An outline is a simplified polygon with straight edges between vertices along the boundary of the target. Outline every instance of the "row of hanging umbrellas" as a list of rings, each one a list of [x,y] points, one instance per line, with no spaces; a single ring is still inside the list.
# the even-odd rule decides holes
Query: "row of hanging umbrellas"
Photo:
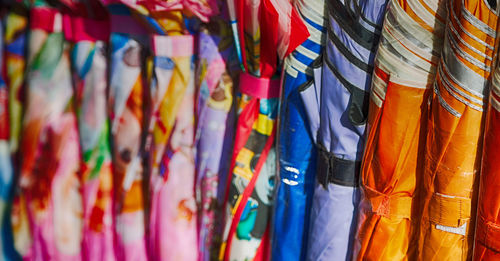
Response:
[[[199,1],[121,0],[46,1],[11,1],[1,15],[0,142],[0,190],[1,250],[4,259],[65,260],[380,260],[464,260],[475,259],[494,259],[499,252],[495,160],[499,83],[498,57],[498,8],[495,0],[256,0]]]

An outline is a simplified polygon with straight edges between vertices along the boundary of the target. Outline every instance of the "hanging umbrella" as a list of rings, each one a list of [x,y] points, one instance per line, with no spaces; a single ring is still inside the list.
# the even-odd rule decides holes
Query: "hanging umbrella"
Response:
[[[76,117],[72,107],[73,92],[68,51],[62,31],[62,16],[58,11],[38,1],[36,7],[31,8],[30,17],[31,24],[27,80],[27,95],[26,108],[24,116],[21,149],[23,155],[19,181],[22,197],[21,202],[26,204],[19,208],[27,212],[31,242],[18,251],[25,258],[67,260],[80,260],[81,246],[82,208],[78,173],[79,163],[79,147]]]
[[[8,105],[10,131],[9,129],[10,143],[10,150],[12,154],[16,154],[19,148],[20,134],[21,130],[22,114],[23,91],[22,89],[24,81],[25,62],[26,40],[26,35],[28,22],[27,17],[28,15],[26,5],[19,3],[11,3],[9,12],[5,15],[4,20],[5,31],[4,34],[5,49],[4,60],[5,82],[9,92]]]
[[[362,189],[355,254],[357,260],[379,258],[393,260],[417,259],[416,234],[420,215],[417,193],[423,171],[423,160],[428,112],[427,104],[441,51],[446,12],[445,1],[426,2],[410,0],[404,2],[391,0],[385,16],[381,40],[374,63],[375,67],[369,104],[368,132],[361,174]]]
[[[22,4],[12,4],[9,11],[4,18],[4,45],[4,56],[3,60],[4,64],[3,68],[4,72],[5,80],[9,95],[8,99],[9,127],[10,151],[12,158],[14,176],[17,176],[19,165],[19,157],[16,157],[19,151],[20,136],[21,132],[24,92],[24,83],[26,45],[28,18],[28,12],[26,6]],[[16,195],[12,203],[12,209],[11,214],[13,238],[12,241],[15,247],[18,252],[26,247],[30,239],[28,221],[26,215],[26,211],[22,211],[24,204],[22,204],[20,199],[19,190],[16,188]]]
[[[88,4],[95,4],[92,13],[85,14],[86,6],[80,6],[78,15],[64,15],[64,30],[66,39],[72,42],[71,60],[73,72],[73,78],[76,94],[76,108],[81,149],[81,156],[80,175],[82,182],[83,214],[84,221],[83,228],[82,257],[86,260],[115,260],[113,241],[112,186],[112,177],[110,135],[107,107],[107,75],[106,42],[109,37],[109,22],[103,8],[97,5],[98,3],[89,1]]]
[[[145,45],[138,41],[143,40],[141,28],[125,13],[120,21],[116,21],[112,16],[112,29],[110,39],[111,61],[110,65],[109,100],[111,115],[111,124],[113,164],[114,217],[115,227],[115,250],[117,259],[124,260],[145,260],[147,256],[146,250],[145,219],[143,191],[143,178],[144,168],[141,156],[141,151],[144,123],[143,101],[145,89],[142,52]],[[129,34],[126,33],[128,29],[132,29]]]
[[[296,12],[288,1],[280,1],[265,0],[261,1],[239,1],[231,6],[237,6],[238,34],[243,64],[246,72],[240,75],[239,86],[240,94],[238,108],[239,115],[234,146],[226,195],[225,225],[222,244],[219,259],[228,260],[243,260],[247,259],[260,260],[269,259],[269,222],[271,207],[273,200],[273,191],[276,168],[274,144],[279,88],[279,79],[273,78],[276,74],[277,58],[283,59],[293,50],[308,37],[307,29]]]
[[[149,196],[151,200],[150,204],[149,243],[151,258],[155,260],[197,260],[197,250],[196,203],[193,189],[195,176],[194,159],[194,79],[193,64],[194,40],[191,35],[176,35],[172,36],[156,35],[152,37],[153,67],[153,77],[150,84],[151,114],[149,125],[148,151],[150,160],[150,183]]]
[[[13,182],[14,178],[14,163],[11,156],[9,142],[10,134],[9,136],[10,127],[8,106],[9,106],[9,91],[5,81],[5,73],[4,66],[6,66],[6,59],[4,58],[5,36],[4,32],[5,18],[8,14],[5,13],[6,9],[0,8],[0,178],[0,251],[0,257],[4,260],[12,260],[20,257],[15,254],[10,215]]]
[[[306,256],[310,210],[314,189],[316,166],[316,155],[313,137],[316,133],[310,133],[306,111],[318,111],[318,103],[311,103],[309,97],[314,96],[313,102],[316,98],[313,68],[319,66],[321,58],[320,54],[324,46],[325,24],[324,11],[325,1],[321,0],[307,1],[301,0],[295,2],[295,7],[303,20],[310,34],[309,38],[285,58],[284,65],[283,91],[281,101],[278,146],[279,150],[279,181],[277,185],[277,196],[275,204],[273,223],[272,260],[304,260]],[[302,96],[305,98],[303,103]]]
[[[483,122],[485,105],[490,78],[497,52],[498,12],[495,1],[462,1],[454,0],[447,3],[448,17],[443,49],[433,93],[431,113],[427,135],[428,139],[425,156],[426,163],[423,182],[424,196],[424,205],[420,227],[419,258],[423,260],[470,260],[472,255],[475,215],[482,147]]]
[[[373,62],[380,35],[380,25],[385,12],[386,0],[374,1],[347,1],[343,3],[337,0],[327,1],[326,13],[327,17],[327,27],[325,50],[323,57],[323,68],[321,74],[320,109],[319,113],[320,119],[317,135],[318,154],[317,169],[317,182],[312,203],[310,235],[307,260],[315,260],[323,258],[337,260],[349,260],[352,256],[352,247],[359,196],[358,181],[360,165],[364,144],[365,123],[367,115],[368,95],[373,68]],[[317,92],[310,90],[309,96],[314,96]]]
[[[200,30],[199,35],[198,53],[199,57],[196,75],[196,114],[197,118],[196,141],[196,194],[198,206],[198,228],[199,260],[209,261],[217,259],[220,242],[221,225],[223,196],[219,188],[223,186],[229,166],[230,156],[230,150],[232,145],[234,125],[233,94],[233,81],[230,75],[239,69],[239,62],[234,51],[231,29],[222,18],[212,18],[211,22],[205,27]]]
[[[497,133],[499,129],[500,117],[500,68],[497,67],[492,76],[492,83],[489,95],[488,111],[485,118],[484,141],[484,145],[482,155],[482,165],[480,179],[478,202],[475,236],[474,253],[473,260],[496,260],[500,252],[499,241],[499,227],[500,223],[499,219],[498,194],[500,182],[498,180],[500,176],[498,172],[500,169],[497,165],[499,164],[497,149],[500,145]]]

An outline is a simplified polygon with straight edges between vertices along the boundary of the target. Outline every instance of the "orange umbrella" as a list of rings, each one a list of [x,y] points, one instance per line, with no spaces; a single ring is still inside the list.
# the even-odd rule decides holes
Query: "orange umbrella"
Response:
[[[480,187],[478,199],[478,206],[476,227],[474,251],[474,260],[497,260],[500,255],[500,197],[498,193],[500,186],[500,160],[498,150],[500,146],[500,135],[497,134],[500,129],[500,69],[497,67],[492,77],[492,86],[490,92],[488,109],[485,122],[485,129],[482,165],[480,181]]]
[[[480,169],[482,146],[482,138],[484,101],[494,60],[497,31],[497,12],[485,1],[473,0],[465,1],[453,0],[448,3],[448,20],[441,60],[435,82],[429,121],[425,159],[425,171],[423,179],[424,205],[420,227],[419,260],[469,260],[472,255],[472,244],[474,229],[474,214],[477,192],[477,180]]]
[[[416,236],[415,229],[418,225],[416,190],[419,177],[423,175],[423,151],[425,144],[426,124],[428,112],[427,103],[439,60],[445,23],[445,1],[391,0],[386,13],[381,39],[376,59],[372,84],[367,127],[368,132],[361,174],[361,184],[363,196],[360,205],[357,238],[355,245],[355,259],[360,260],[410,260],[416,258],[416,248],[412,241]]]

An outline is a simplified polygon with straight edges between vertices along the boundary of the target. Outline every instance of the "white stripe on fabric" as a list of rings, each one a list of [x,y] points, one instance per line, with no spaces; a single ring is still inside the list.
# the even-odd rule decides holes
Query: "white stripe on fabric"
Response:
[[[434,91],[436,95],[438,98],[438,100],[442,107],[445,109],[454,116],[458,118],[461,118],[462,115],[451,107],[441,96],[437,83],[435,83],[434,86]]]
[[[315,60],[321,54],[317,53],[316,53],[308,49],[301,45],[297,47],[295,51],[296,51],[301,54],[311,59],[311,60]]]
[[[461,10],[462,14],[467,21],[483,32],[494,38],[496,37],[496,33],[495,30],[490,27],[485,23],[473,15],[465,6],[464,0],[461,0],[462,5],[461,6]]]

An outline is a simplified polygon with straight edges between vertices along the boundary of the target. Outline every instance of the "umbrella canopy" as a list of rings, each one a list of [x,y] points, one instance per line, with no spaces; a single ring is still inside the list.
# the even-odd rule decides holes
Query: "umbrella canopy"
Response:
[[[321,120],[318,127],[317,140],[318,148],[317,179],[311,213],[311,227],[307,260],[327,259],[346,260],[351,258],[357,208],[359,198],[358,185],[359,168],[364,145],[364,137],[368,95],[373,67],[373,61],[380,34],[380,27],[385,9],[386,1],[333,1],[327,1],[327,29],[325,51],[323,57],[324,66],[321,73],[320,107],[319,116]]]
[[[29,221],[29,228],[15,228],[19,231],[29,231],[30,239],[22,238],[23,234],[14,234],[21,236],[21,241],[27,244],[16,246],[23,258],[67,260],[79,260],[81,253],[82,204],[80,194],[80,183],[78,175],[80,151],[76,117],[73,108],[74,93],[72,83],[68,50],[62,30],[62,14],[39,1],[30,11],[30,20],[31,24],[27,80],[26,110],[24,115],[21,148],[23,154],[19,182],[22,195],[20,201],[24,206],[19,207],[19,211],[27,211],[20,217],[27,217]]]
[[[488,113],[487,111],[485,122],[482,165],[480,179],[476,226],[474,252],[473,260],[496,260],[500,252],[499,237],[498,237],[500,221],[499,218],[499,198],[498,191],[500,185],[499,178],[500,178],[498,166],[499,162],[497,150],[500,144],[500,138],[498,134],[500,119],[500,70],[498,66],[492,76],[492,82],[489,94]]]
[[[285,0],[272,0],[252,1],[242,0],[231,4],[237,7],[238,34],[243,64],[246,72],[240,75],[239,88],[241,94],[237,108],[239,115],[226,197],[225,222],[223,241],[219,258],[223,260],[242,260],[249,259],[260,260],[269,258],[269,221],[273,196],[274,181],[276,172],[274,142],[278,102],[279,87],[280,83],[278,79],[274,79],[278,62],[277,58],[283,59],[293,50],[308,37],[307,29],[289,2]]]
[[[199,260],[216,260],[220,246],[220,236],[222,225],[221,218],[223,198],[224,196],[220,188],[224,187],[229,166],[231,148],[233,139],[234,123],[233,90],[233,82],[231,74],[240,69],[233,44],[231,29],[222,18],[214,19],[205,28],[200,29],[198,49],[199,58],[197,66],[196,81],[197,100],[196,108],[197,118],[196,143],[196,195],[199,208],[198,217],[198,228]]]
[[[111,110],[111,121],[113,164],[114,217],[116,238],[115,243],[117,258],[123,260],[144,260],[147,256],[146,251],[144,214],[144,203],[142,182],[143,178],[144,168],[140,152],[141,151],[144,120],[143,104],[145,87],[142,65],[143,61],[141,53],[144,46],[128,34],[112,32],[110,39],[110,47],[111,51],[109,103]]]
[[[311,104],[308,98],[311,94],[316,98],[315,92],[313,67],[317,67],[322,59],[320,55],[323,50],[325,29],[324,8],[325,2],[321,0],[307,1],[295,1],[294,7],[307,27],[310,34],[307,40],[295,49],[290,55],[285,58],[284,65],[283,89],[281,99],[278,147],[279,157],[279,175],[273,221],[272,260],[304,260],[307,249],[307,241],[309,230],[309,223],[310,209],[314,188],[316,165],[316,151],[313,138],[317,133],[310,133],[307,115],[313,111],[318,112],[317,104]],[[301,96],[305,97],[304,102]]]
[[[194,249],[197,245],[196,215],[197,211],[193,189],[195,176],[194,161],[194,77],[193,66],[194,38],[190,35],[168,36],[154,35],[152,39],[152,45],[154,70],[153,78],[150,82],[151,116],[149,120],[150,148],[146,148],[150,156],[150,183],[149,196],[151,200],[150,204],[149,245],[151,258],[155,260],[197,260],[198,253]],[[168,242],[175,239],[174,243]]]
[[[84,221],[83,228],[82,257],[86,260],[115,260],[113,232],[113,190],[112,160],[111,156],[110,133],[107,105],[107,41],[109,37],[109,21],[107,16],[86,15],[81,12],[79,16],[69,15],[64,16],[64,30],[66,39],[72,42],[71,61],[73,72],[73,81],[76,93],[75,106],[77,114],[81,151],[80,177],[82,182],[83,214]],[[105,13],[103,7],[94,4],[97,8],[93,9],[93,13]],[[83,8],[79,10],[87,10]]]
[[[488,88],[493,67],[497,54],[498,11],[492,4],[496,1],[466,1],[455,0],[447,2],[448,18],[442,55],[435,83],[427,135],[427,143],[425,156],[426,162],[423,184],[424,192],[424,206],[420,228],[419,258],[423,260],[440,260],[444,259],[461,260],[470,260],[472,255],[475,215],[482,147],[483,122],[485,105],[484,101],[488,94]]]
[[[5,9],[0,9],[0,223],[0,257],[4,260],[13,260],[18,258],[14,250],[14,243],[12,238],[11,215],[10,213],[14,178],[14,163],[12,160],[10,146],[10,137],[9,133],[10,129],[9,114],[9,91],[5,81],[6,77],[5,70],[6,62],[4,50],[4,39],[6,35],[4,32],[6,17]]]
[[[423,153],[425,148],[426,124],[428,117],[428,99],[441,53],[446,16],[445,1],[426,2],[409,0],[404,2],[391,0],[388,7],[382,31],[381,43],[378,48],[369,104],[368,133],[361,175],[363,197],[360,203],[359,220],[355,250],[355,259],[360,260],[378,258],[393,260],[405,260],[417,258],[415,239],[419,217],[419,202],[416,195],[424,169]]]

